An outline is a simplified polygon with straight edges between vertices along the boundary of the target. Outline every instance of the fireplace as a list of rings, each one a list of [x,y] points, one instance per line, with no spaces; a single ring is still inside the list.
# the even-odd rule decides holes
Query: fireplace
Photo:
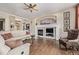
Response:
[[[35,36],[36,40],[38,37],[49,38],[58,40],[60,38],[59,34],[60,36],[59,30],[59,26],[56,24],[52,24],[48,25],[37,25],[35,32]]]
[[[54,35],[54,29],[52,28],[46,28],[46,36],[50,36],[53,37]]]
[[[49,37],[55,37],[55,32],[56,28],[54,27],[48,27],[46,28],[42,28],[38,29],[38,33],[37,31],[38,36]]]
[[[38,31],[38,35],[43,36],[43,29],[39,29]]]

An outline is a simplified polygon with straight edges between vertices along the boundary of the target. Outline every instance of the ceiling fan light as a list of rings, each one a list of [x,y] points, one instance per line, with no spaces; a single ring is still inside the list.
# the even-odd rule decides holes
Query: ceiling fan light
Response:
[[[23,9],[25,10],[29,10],[31,12],[35,11],[33,10],[37,11],[37,7],[36,9],[37,4],[30,4],[32,3],[28,4],[24,3],[24,5],[28,8]]]

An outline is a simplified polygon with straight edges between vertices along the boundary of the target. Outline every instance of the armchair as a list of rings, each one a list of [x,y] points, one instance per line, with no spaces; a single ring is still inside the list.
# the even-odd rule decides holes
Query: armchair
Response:
[[[75,42],[77,47],[79,43],[77,42],[79,42],[78,35],[79,30],[68,30],[68,34],[66,38],[60,38],[59,41],[59,46],[61,49],[61,46],[64,46],[66,50],[68,50],[66,49],[73,47],[71,48],[75,47],[74,44],[75,46]],[[77,48],[76,46],[77,50],[79,49]]]

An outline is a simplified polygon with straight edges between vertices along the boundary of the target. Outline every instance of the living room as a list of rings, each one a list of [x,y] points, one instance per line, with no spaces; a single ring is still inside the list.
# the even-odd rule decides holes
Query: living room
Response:
[[[74,54],[78,55],[79,53],[78,51],[79,47],[78,47],[79,45],[78,40],[79,42],[78,38],[78,30],[79,26],[78,19],[78,14],[79,4],[77,3],[0,3],[0,40],[1,38],[0,43],[0,48],[1,46],[0,53],[2,55],[8,55],[6,54],[11,55],[76,55]],[[75,32],[74,33],[74,35],[72,32],[69,36],[68,30],[69,31]],[[67,44],[70,47],[68,48],[67,49]],[[65,39],[65,43],[63,40],[60,39]],[[62,45],[61,49],[60,46],[60,45]],[[77,32],[76,35],[75,33],[76,32]],[[69,39],[71,40],[66,40]],[[74,45],[73,43],[74,41]],[[64,38],[65,37],[67,38]],[[74,39],[76,40],[73,40]],[[75,45],[77,46],[74,46]]]

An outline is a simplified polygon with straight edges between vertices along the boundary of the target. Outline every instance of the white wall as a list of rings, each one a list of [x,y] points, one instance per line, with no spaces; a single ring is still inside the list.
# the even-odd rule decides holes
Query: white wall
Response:
[[[63,29],[63,23],[64,25],[63,18],[63,12],[70,11],[70,29],[75,29],[75,8],[71,8],[66,10],[53,14],[57,16],[57,23],[59,26],[60,30],[59,30],[61,35],[63,36],[67,36],[67,32],[64,32]]]
[[[35,19],[30,21],[31,25],[30,23],[31,27],[30,25],[30,30],[31,34],[35,35],[33,34],[35,34],[36,27],[35,29],[36,24]]]
[[[52,12],[52,14],[56,16],[57,16],[57,24],[58,24],[60,29],[61,35],[65,36],[67,34],[62,34],[66,32],[63,31],[63,12],[68,11],[70,11],[70,29],[74,29],[75,27],[75,8],[69,8],[71,9],[64,10],[53,14]],[[5,31],[10,31],[10,21],[9,16],[13,16],[13,15],[0,11],[0,18],[5,18]],[[30,20],[27,21],[27,23],[30,23],[30,30],[32,34],[35,34],[36,27],[35,29],[36,23],[36,19],[40,18],[38,16],[37,18]],[[17,16],[16,15],[16,17],[17,17]]]
[[[60,31],[60,35],[63,36],[67,36],[67,32],[64,32],[63,29],[63,12],[70,11],[70,29],[75,29],[75,8],[73,7],[74,8],[69,8],[69,9],[58,12],[53,14],[53,13],[51,14],[57,16],[57,25],[58,25],[60,30],[58,31]],[[39,20],[37,20],[38,21],[41,20],[41,19],[38,18],[41,18],[39,17],[35,18],[34,21],[32,18],[31,30],[32,34],[35,34],[36,27],[35,29],[36,24],[36,19],[38,19],[39,19]]]
[[[13,20],[18,19],[24,20],[20,17],[12,14],[9,14],[5,12],[0,11],[0,18],[4,18],[5,20],[5,31],[10,31],[12,29],[10,28],[11,22],[9,21]],[[21,30],[23,30],[22,20],[21,22],[21,28],[20,26]],[[14,16],[16,18],[10,18],[10,16]],[[14,23],[16,22],[11,21]],[[13,29],[16,30],[16,28]]]
[[[0,11],[0,18],[4,18],[5,20],[5,31],[9,31],[10,30],[10,26],[9,23],[10,25],[9,20],[9,15],[5,13]]]

